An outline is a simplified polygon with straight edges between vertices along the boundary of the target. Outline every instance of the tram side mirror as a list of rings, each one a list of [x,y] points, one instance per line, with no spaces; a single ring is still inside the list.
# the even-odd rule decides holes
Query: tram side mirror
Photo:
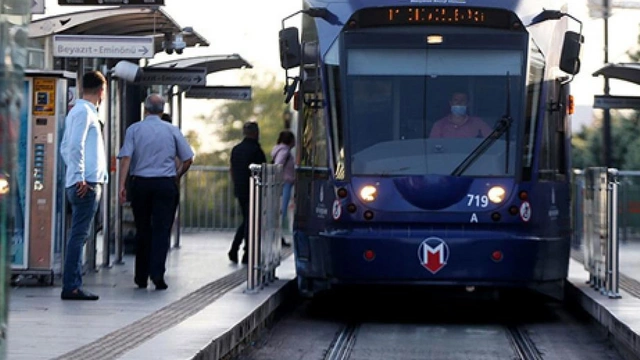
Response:
[[[568,74],[575,75],[580,71],[580,60],[581,46],[584,41],[584,37],[582,35],[572,31],[567,31],[565,34],[560,61],[560,69]]]
[[[290,69],[301,65],[301,48],[299,40],[298,31],[296,27],[283,28],[279,33],[279,46],[281,67],[284,69]]]
[[[135,82],[139,80],[142,75],[142,69],[137,65],[131,62],[123,60],[117,63],[112,70],[112,75],[119,78],[129,82]]]

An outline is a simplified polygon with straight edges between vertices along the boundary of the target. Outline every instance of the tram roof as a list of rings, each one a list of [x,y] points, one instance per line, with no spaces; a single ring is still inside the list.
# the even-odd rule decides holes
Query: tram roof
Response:
[[[616,64],[608,64],[593,73],[593,76],[605,76],[605,77],[618,79],[634,83],[640,85],[640,63],[620,63]]]
[[[206,74],[232,69],[251,68],[254,67],[238,54],[231,54],[229,55],[199,56],[200,57],[183,58],[149,65],[149,67],[162,68],[179,68],[202,67],[206,68]]]
[[[30,38],[37,38],[59,34],[72,35],[98,35],[121,36],[154,36],[156,52],[161,52],[165,33],[169,32],[173,34],[182,33],[183,39],[188,47],[201,46],[209,46],[209,42],[195,31],[186,31],[162,9],[157,7],[119,7],[113,8],[83,11],[58,15],[39,19],[31,22],[28,29]]]

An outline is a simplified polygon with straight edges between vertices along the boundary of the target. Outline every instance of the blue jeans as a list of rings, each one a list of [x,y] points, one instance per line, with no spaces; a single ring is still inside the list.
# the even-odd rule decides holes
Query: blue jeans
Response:
[[[94,183],[86,183],[94,189],[89,191],[81,199],[76,193],[76,185],[66,188],[66,194],[72,210],[71,226],[65,255],[63,275],[63,291],[71,291],[81,288],[82,284],[82,253],[83,247],[88,238],[90,229],[100,202],[102,190],[102,185]]]
[[[283,186],[282,199],[282,228],[283,230],[288,228],[287,215],[288,210],[288,206],[290,199],[292,191],[293,185],[293,183],[285,182]]]

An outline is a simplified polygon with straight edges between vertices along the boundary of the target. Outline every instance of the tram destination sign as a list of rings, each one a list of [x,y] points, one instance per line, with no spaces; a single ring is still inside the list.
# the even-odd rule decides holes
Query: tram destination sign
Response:
[[[238,100],[251,101],[252,93],[251,87],[247,86],[210,86],[208,87],[192,87],[186,91],[185,95],[187,98],[208,99],[215,99]]]
[[[206,68],[188,68],[184,69],[170,68],[151,68],[147,67],[143,69],[141,77],[136,83],[143,85],[171,85],[194,86],[202,86],[206,85]]]
[[[58,0],[58,5],[83,6],[81,5],[98,6],[160,6],[165,6],[165,0]]]
[[[126,58],[130,59],[153,58],[155,53],[154,48],[154,39],[150,36],[112,36],[90,35],[53,35],[53,57],[60,57],[91,58]]]

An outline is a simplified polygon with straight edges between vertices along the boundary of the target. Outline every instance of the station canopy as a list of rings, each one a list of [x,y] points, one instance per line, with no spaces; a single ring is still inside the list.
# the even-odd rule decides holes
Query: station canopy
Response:
[[[203,46],[208,46],[209,42],[195,31],[184,31],[165,11],[158,7],[120,7],[114,8],[84,11],[53,16],[32,21],[29,26],[29,38],[41,38],[58,34],[71,35],[135,36],[154,36],[156,53],[163,51],[162,44],[164,37],[164,33],[183,33],[183,39],[188,47]]]
[[[201,68],[205,68],[207,74],[227,70],[233,69],[252,68],[252,65],[249,63],[238,54],[232,54],[230,55],[225,55],[203,56],[188,58],[183,58],[154,64],[148,66],[155,68],[192,68],[196,67]]]
[[[626,81],[634,83],[640,85],[640,63],[619,63],[617,64],[608,64],[593,73],[593,76],[602,76]]]

